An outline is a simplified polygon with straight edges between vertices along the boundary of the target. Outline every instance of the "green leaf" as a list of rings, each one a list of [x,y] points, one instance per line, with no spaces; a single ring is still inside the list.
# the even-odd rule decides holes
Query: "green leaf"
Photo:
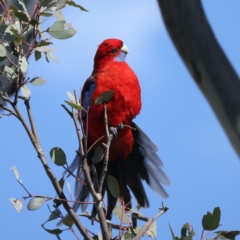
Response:
[[[20,56],[19,60],[21,72],[24,73],[26,73],[28,68],[28,63],[26,58],[22,56]]]
[[[57,11],[65,7],[66,5],[66,0],[58,0],[57,4],[56,5],[56,11]]]
[[[54,199],[53,202],[54,202],[53,206],[54,208],[58,208],[62,203],[60,200],[56,199]]]
[[[20,180],[20,175],[17,168],[15,167],[17,166],[12,166],[14,167],[10,168],[10,170],[13,170],[14,175],[17,180],[21,183],[23,182]]]
[[[73,223],[74,223],[71,217],[69,215],[63,220],[63,224],[69,227],[72,227]]]
[[[45,46],[47,46],[53,43],[46,41],[43,40],[41,41],[40,42],[35,44],[34,47],[35,48]]]
[[[26,98],[24,99],[29,99],[31,96],[31,92],[29,88],[25,85],[24,84],[21,88],[22,95]]]
[[[15,6],[11,5],[10,7],[10,11],[11,9],[14,13],[18,12],[19,9]]]
[[[50,51],[45,53],[47,61],[49,62],[49,61],[51,57],[54,61],[59,62],[58,58],[51,52]]]
[[[107,183],[110,193],[116,198],[118,198],[120,193],[119,186],[117,181],[113,176],[109,175],[107,177]]]
[[[52,211],[47,221],[51,221],[56,219],[60,217],[61,213],[60,211],[56,209],[55,211],[54,209],[53,213]]]
[[[45,202],[45,198],[43,197],[36,197],[34,198],[33,198],[29,201],[27,206],[28,210],[29,210],[33,211],[38,209],[42,206],[43,206]]]
[[[71,101],[72,102],[76,104],[79,104],[77,100],[77,103],[75,97],[72,93],[68,92],[67,93],[68,96]]]
[[[51,156],[53,162],[58,166],[62,166],[66,164],[66,156],[64,152],[61,148],[55,147],[56,148],[52,148],[50,152],[50,156]]]
[[[77,110],[84,110],[84,108],[82,106],[69,101],[65,100],[66,103],[73,108]]]
[[[6,56],[6,47],[5,49],[4,45],[0,44],[0,55],[1,59],[3,59],[4,60]]]
[[[153,221],[153,222],[147,232],[146,235],[150,236],[152,238],[156,239],[157,237],[157,225],[156,221]]]
[[[20,20],[24,22],[28,22],[29,20],[27,16],[24,12],[18,11],[19,12],[15,12],[15,16]]]
[[[103,92],[100,96],[95,99],[94,103],[95,105],[99,105],[103,103],[105,103],[109,101],[110,101],[114,94],[114,91],[112,90],[107,91]]]
[[[58,228],[54,229],[51,230],[44,227],[44,225],[42,225],[43,229],[49,233],[52,234],[57,235],[62,233],[63,231],[62,230]]]
[[[219,236],[223,236],[228,239],[235,239],[236,236],[240,234],[240,231],[227,231],[221,230],[223,231],[218,231],[214,232],[220,235],[217,236],[221,237]]]
[[[121,223],[125,224],[129,224],[130,222],[130,218],[129,216],[125,211],[120,205],[116,205],[113,211],[113,213],[117,219],[118,219],[122,222]]]
[[[9,199],[9,200],[12,204],[17,212],[20,213],[21,212],[23,207],[22,202],[21,203],[18,199],[12,198]]]
[[[124,233],[121,237],[121,240],[131,240],[133,238],[133,234],[129,232]]]
[[[70,38],[76,34],[76,30],[74,30],[72,26],[64,21],[56,21],[51,27],[47,29],[47,32],[53,37],[57,39],[66,39]]]
[[[15,69],[12,65],[12,67],[8,67],[6,64],[3,69],[3,75],[7,77],[7,78],[12,80],[16,79]]]
[[[77,4],[73,1],[67,1],[66,3],[67,5],[79,8],[80,10],[88,12],[88,10],[87,10],[83,7],[82,6]]]
[[[5,30],[4,35],[4,39],[9,42],[11,42],[15,40],[16,38],[16,37],[13,32],[12,29],[15,30],[16,30],[17,36],[19,36],[19,32],[21,31],[20,28],[20,24],[12,24],[8,26]]]
[[[172,239],[175,240],[175,235],[170,224],[169,225],[170,230],[172,237]]]
[[[183,237],[187,237],[187,234],[190,229],[191,231],[191,227],[189,223],[185,223],[182,228],[181,231],[181,236]]]
[[[103,159],[104,153],[103,149],[101,147],[97,147],[96,149],[95,147],[94,154],[94,155],[92,159],[93,163],[95,164],[99,162]]]
[[[40,13],[41,16],[50,17],[54,15],[51,13],[44,12]]]
[[[38,61],[41,57],[41,52],[37,51],[35,51],[34,57],[35,55],[35,60]]]
[[[31,25],[35,27],[38,23],[39,25],[39,22],[35,19],[33,19],[29,22],[30,24]]]
[[[40,2],[42,7],[49,7],[47,6],[53,2],[58,2],[55,0],[41,0]]]
[[[217,228],[218,228],[220,221],[221,212],[219,207],[216,207],[215,209],[214,207],[213,214],[209,213],[211,212],[207,212],[207,214],[203,216],[202,223],[202,225],[205,231],[206,230],[211,231],[216,229]]]
[[[54,14],[55,17],[57,21],[65,21],[64,15],[63,14],[61,10],[57,10],[59,11],[55,11]]]
[[[45,84],[46,82],[43,78],[39,77],[37,77],[33,78],[30,82],[31,84],[35,86],[39,86]]]
[[[15,29],[13,28],[14,27],[10,28],[10,30],[13,34],[18,40],[26,42],[24,41],[26,41],[24,37],[20,35],[19,31]]]

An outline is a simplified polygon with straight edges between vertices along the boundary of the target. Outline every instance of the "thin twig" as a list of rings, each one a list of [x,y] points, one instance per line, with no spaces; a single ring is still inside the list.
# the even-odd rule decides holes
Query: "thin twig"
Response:
[[[153,222],[159,217],[165,213],[169,208],[164,206],[160,209],[160,210],[153,218],[149,218],[145,224],[138,233],[135,237],[134,240],[139,240],[147,231],[150,227]],[[137,216],[138,219],[141,219],[141,216]]]
[[[28,117],[30,124],[32,132],[38,142],[38,138],[36,129],[33,119],[32,112],[30,106],[30,102],[29,104],[30,99],[25,99],[24,104],[25,102],[26,110],[27,108]]]
[[[14,112],[9,108],[4,105],[0,104],[0,108],[1,108],[7,111],[8,112],[10,112],[8,113],[16,117],[17,118],[18,118],[17,114]],[[3,113],[2,115],[4,115]]]
[[[109,150],[112,138],[113,137],[112,134],[109,134],[108,124],[107,113],[107,106],[108,105],[104,104],[104,119],[106,134],[107,138],[107,142],[108,143],[104,144],[105,148],[105,152],[104,157],[103,167],[100,179],[99,181],[98,192],[101,193],[104,180],[107,172],[109,156]]]
[[[86,239],[91,240],[93,239],[86,232],[84,227],[80,221],[76,214],[70,206],[67,201],[63,201],[68,199],[66,197],[63,192],[61,187],[58,182],[56,177],[48,165],[43,151],[41,147],[40,142],[34,135],[28,126],[26,122],[22,116],[16,104],[15,106],[11,101],[10,105],[11,104],[15,111],[18,117],[18,118],[23,125],[35,149],[38,154],[38,158],[39,158],[48,176],[52,183],[60,199],[63,199],[62,203],[65,209],[71,217],[76,225],[76,226],[81,233]],[[30,114],[32,117],[31,109],[31,108],[29,108]],[[33,116],[31,120],[34,121]]]
[[[82,169],[84,173],[86,178],[86,182],[89,188],[89,190],[93,198],[95,203],[95,207],[97,211],[100,220],[100,224],[102,231],[103,239],[106,240],[110,240],[108,232],[108,230],[104,214],[101,204],[102,202],[102,198],[101,194],[96,193],[95,189],[94,189],[90,174],[89,167],[87,161],[87,157],[84,150],[83,143],[81,140],[81,134],[79,126],[78,117],[78,115],[73,113],[73,119],[77,134],[79,143],[79,152],[83,160]]]

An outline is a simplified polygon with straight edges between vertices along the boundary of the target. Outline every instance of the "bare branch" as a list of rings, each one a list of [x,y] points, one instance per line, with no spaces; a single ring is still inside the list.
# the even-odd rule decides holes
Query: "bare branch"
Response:
[[[79,126],[78,118],[78,114],[75,114],[73,109],[72,113],[73,115],[73,119],[74,123],[78,138],[79,144],[79,151],[83,160],[83,164],[82,168],[86,178],[86,182],[89,188],[89,190],[94,200],[96,209],[100,220],[100,224],[102,231],[103,238],[107,240],[110,240],[108,232],[108,230],[104,214],[102,206],[102,198],[101,194],[96,193],[95,189],[94,189],[90,174],[89,169],[89,167],[87,161],[87,157],[84,150],[83,144],[81,138],[81,134]]]
[[[105,103],[104,105],[104,117],[105,127],[107,139],[107,143],[105,145],[104,143],[105,149],[104,160],[103,167],[100,179],[99,181],[98,192],[101,193],[104,180],[107,172],[109,156],[109,150],[112,138],[113,137],[112,134],[109,134],[108,124],[107,113],[107,107]]]
[[[76,226],[81,233],[86,239],[91,240],[93,239],[87,234],[87,233],[84,227],[80,221],[76,214],[70,206],[67,201],[67,199],[60,186],[58,182],[56,177],[48,165],[43,151],[41,147],[40,142],[37,137],[36,133],[36,137],[29,128],[26,122],[22,116],[16,104],[15,106],[11,101],[10,105],[11,104],[15,111],[19,119],[23,125],[35,149],[38,154],[38,158],[39,158],[50,180],[60,199],[63,199],[62,203],[65,209],[71,217],[76,225]],[[31,109],[29,105],[29,109],[27,109],[29,116],[31,116],[31,121],[33,122],[34,120],[32,116]]]
[[[147,218],[146,217],[142,217],[140,216],[135,214],[135,217],[141,220],[147,221],[143,227],[141,229],[137,235],[135,236],[134,240],[139,240],[147,231],[150,227],[153,222],[159,217],[165,213],[169,208],[163,206],[160,210],[153,218],[149,218],[148,221]]]
[[[0,108],[4,109],[6,111],[10,113],[7,115],[8,114],[3,114],[1,115],[5,115],[9,116],[12,115],[16,117],[17,118],[18,118],[17,114],[9,108],[4,105],[0,104]]]
[[[159,5],[165,25],[174,44],[186,66],[194,79],[197,85],[201,89],[219,120],[236,152],[240,157],[240,83],[239,78],[217,41],[204,13],[200,0],[191,1],[187,0],[158,0]]]

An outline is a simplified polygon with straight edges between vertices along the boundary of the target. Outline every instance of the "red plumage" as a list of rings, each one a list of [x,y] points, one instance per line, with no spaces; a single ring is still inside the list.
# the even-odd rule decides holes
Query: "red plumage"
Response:
[[[109,127],[118,127],[119,123],[131,126],[133,128],[125,127],[122,129],[118,129],[117,134],[113,139],[110,146],[108,170],[107,174],[112,175],[118,182],[120,190],[120,196],[131,209],[131,200],[130,189],[139,203],[143,207],[149,207],[149,201],[142,183],[143,180],[158,194],[163,197],[169,197],[161,184],[169,185],[170,181],[162,169],[163,164],[156,153],[158,149],[147,136],[132,120],[139,114],[141,107],[141,91],[137,76],[125,61],[125,57],[128,50],[121,40],[115,39],[107,39],[100,44],[96,53],[94,60],[94,68],[92,73],[85,83],[82,91],[81,102],[86,110],[90,107],[88,117],[88,141],[87,145],[89,149],[99,138],[106,134],[105,129],[103,105],[95,105],[93,101],[105,91],[114,90],[114,94],[111,100],[107,104],[107,115]],[[89,188],[76,180],[75,189],[75,196],[77,201],[88,201],[89,197]],[[102,196],[107,190],[108,196],[108,207],[106,217],[110,219],[117,200],[110,192],[105,181],[103,185]],[[82,171],[82,158],[77,154],[75,158],[68,170],[72,172],[77,168],[77,177],[85,181],[85,176]],[[94,156],[96,147],[101,147],[105,150],[102,144],[107,142],[105,137],[92,147],[88,155],[88,165],[92,164],[92,157]],[[101,176],[103,160],[95,164],[98,179]],[[86,210],[87,204],[82,204],[75,202],[72,207],[76,212],[80,205],[82,206],[82,212]],[[86,132],[86,114],[82,111],[82,119],[84,123],[84,127]],[[95,176],[91,173],[93,180]]]
[[[91,75],[98,75],[95,81],[96,87],[92,95],[91,102],[91,109],[88,118],[88,137],[90,146],[106,133],[103,114],[103,105],[94,105],[94,100],[104,92],[110,90],[114,90],[114,97],[107,103],[108,121],[109,127],[116,127],[121,123],[126,124],[131,126],[132,119],[140,112],[141,106],[141,91],[137,76],[125,61],[119,62],[114,59],[120,54],[123,43],[121,40],[113,39],[108,39],[101,44],[98,49],[94,59],[94,69]],[[119,131],[117,137],[113,139],[110,148],[110,153],[109,160],[114,161],[117,155],[125,159],[132,150],[133,140],[132,133],[130,128],[125,127],[123,130]],[[84,99],[84,89],[83,87],[83,94],[82,99]],[[100,142],[106,142],[105,138]],[[113,49],[117,50],[112,53]]]

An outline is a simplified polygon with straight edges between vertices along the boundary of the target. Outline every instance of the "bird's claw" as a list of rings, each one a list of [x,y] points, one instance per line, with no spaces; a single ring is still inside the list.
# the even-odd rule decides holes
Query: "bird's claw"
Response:
[[[109,133],[113,135],[113,137],[117,137],[117,128],[115,127],[110,127],[109,129]]]
[[[117,137],[118,129],[122,130],[124,128],[124,124],[122,123],[121,123],[116,126],[118,127],[110,127],[109,129],[109,133],[113,135],[113,137]]]

